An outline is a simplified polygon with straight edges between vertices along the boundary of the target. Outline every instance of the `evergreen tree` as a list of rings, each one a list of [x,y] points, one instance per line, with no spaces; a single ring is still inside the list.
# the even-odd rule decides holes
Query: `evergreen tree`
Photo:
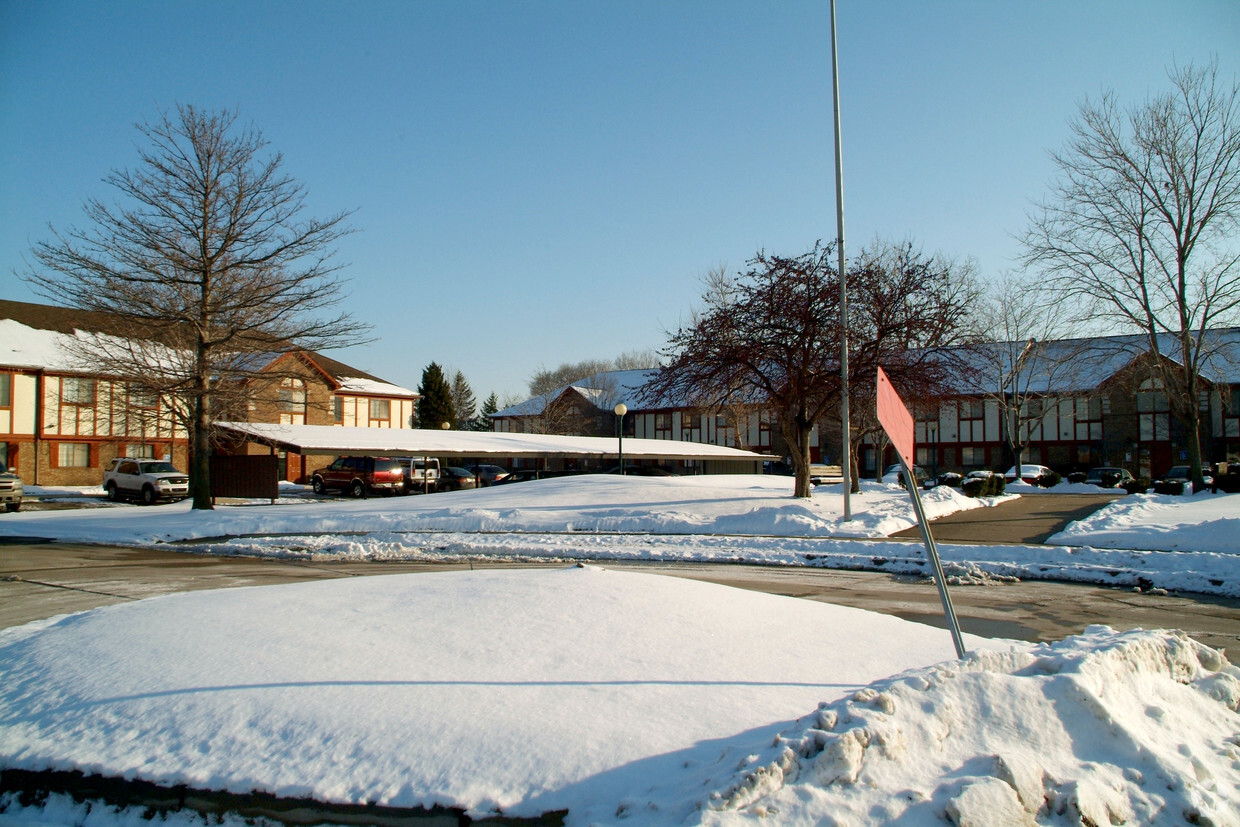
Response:
[[[418,427],[425,429],[439,429],[445,421],[454,426],[457,420],[453,406],[452,390],[443,374],[442,369],[437,363],[433,362],[424,369],[421,382],[417,390],[420,396],[416,404]]]
[[[451,388],[453,408],[456,415],[455,426],[457,430],[474,430],[473,425],[476,412],[476,399],[466,379],[460,371],[456,371],[453,378]]]
[[[499,410],[498,400],[496,394],[492,393],[485,401],[478,415],[473,421],[473,425],[471,429],[477,431],[488,431],[492,430],[492,426],[491,415],[495,413]]]

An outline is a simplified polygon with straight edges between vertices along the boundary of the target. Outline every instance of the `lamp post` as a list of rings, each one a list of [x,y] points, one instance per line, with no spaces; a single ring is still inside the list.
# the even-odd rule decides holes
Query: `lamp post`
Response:
[[[615,405],[614,412],[617,418],[618,434],[618,449],[620,474],[625,476],[625,471],[623,449],[623,421],[624,417],[627,412],[627,406],[622,402]]]

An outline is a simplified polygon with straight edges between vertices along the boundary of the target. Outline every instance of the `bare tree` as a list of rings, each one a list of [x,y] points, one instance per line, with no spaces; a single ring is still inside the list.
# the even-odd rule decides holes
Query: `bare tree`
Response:
[[[324,219],[304,218],[304,188],[283,172],[281,154],[259,157],[268,144],[255,127],[237,128],[237,114],[203,112],[189,105],[137,127],[146,141],[136,169],[112,172],[105,180],[120,194],[115,206],[91,198],[83,208],[91,227],[53,233],[54,240],[36,244],[32,253],[40,268],[24,274],[38,293],[58,304],[111,314],[118,322],[110,334],[82,339],[84,355],[99,371],[171,400],[190,433],[193,508],[210,509],[209,452],[212,424],[225,411],[241,407],[249,380],[263,375],[273,352],[338,344],[342,332],[354,343],[365,329],[344,313],[325,316],[342,298],[332,246],[345,232],[346,212]]]
[[[719,269],[706,274],[702,309],[668,339],[667,362],[645,387],[643,397],[651,403],[678,398],[709,409],[739,404],[767,405],[774,412],[782,438],[789,448],[796,473],[795,497],[810,497],[810,436],[814,426],[839,404],[839,279],[832,263],[834,247],[817,244],[809,253],[789,258],[758,253],[745,272],[732,278]],[[856,399],[872,393],[877,366],[881,365],[910,386],[935,371],[929,352],[959,335],[972,292],[962,286],[969,281],[951,265],[923,256],[909,244],[876,244],[860,255],[849,276],[850,328],[850,383]]]
[[[1202,485],[1199,400],[1202,368],[1214,350],[1210,328],[1235,323],[1240,316],[1240,251],[1236,231],[1240,221],[1240,84],[1221,78],[1216,60],[1204,69],[1174,68],[1169,74],[1172,90],[1122,111],[1113,93],[1105,92],[1098,101],[1085,101],[1070,126],[1071,136],[1063,150],[1052,154],[1060,174],[1023,237],[1025,263],[1050,275],[1063,293],[1092,308],[1098,319],[1120,331],[1140,331],[1148,341],[1151,368],[1166,391],[1173,415],[1184,427],[1195,489]]]
[[[959,261],[939,255],[927,256],[910,241],[894,243],[876,239],[859,253],[849,273],[850,340],[849,389],[852,470],[850,475],[854,490],[860,490],[858,460],[864,440],[869,436],[881,445],[886,441],[876,414],[877,369],[880,365],[904,398],[916,405],[936,405],[959,364],[954,346],[970,340],[972,332],[968,323],[981,293],[975,277],[976,265],[972,260]]]
[[[1008,274],[990,286],[975,316],[974,344],[968,349],[969,363],[961,372],[966,388],[977,392],[997,407],[1002,438],[1018,469],[1023,465],[1024,453],[1048,409],[1048,405],[1062,389],[1074,387],[1073,379],[1088,367],[1089,340],[1070,338],[1077,330],[1078,324],[1058,293],[1047,289],[1039,278],[1027,275]]]

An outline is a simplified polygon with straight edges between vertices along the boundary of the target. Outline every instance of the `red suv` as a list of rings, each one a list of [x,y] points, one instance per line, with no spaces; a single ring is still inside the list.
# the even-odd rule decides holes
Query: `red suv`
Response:
[[[339,458],[329,466],[315,471],[312,476],[312,486],[315,493],[321,494],[330,489],[338,489],[358,498],[366,496],[370,491],[382,491],[390,494],[402,491],[404,487],[404,470],[399,460],[380,457],[348,456]]]

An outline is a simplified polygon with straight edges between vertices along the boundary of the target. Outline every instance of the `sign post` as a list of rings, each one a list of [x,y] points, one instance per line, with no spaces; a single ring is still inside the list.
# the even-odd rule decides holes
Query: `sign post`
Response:
[[[924,511],[916,478],[913,469],[914,438],[915,432],[913,418],[880,366],[877,377],[877,413],[879,421],[897,452],[929,559],[931,563],[946,619],[958,657],[963,658],[966,653],[961,633],[948,590],[938,553]]]

